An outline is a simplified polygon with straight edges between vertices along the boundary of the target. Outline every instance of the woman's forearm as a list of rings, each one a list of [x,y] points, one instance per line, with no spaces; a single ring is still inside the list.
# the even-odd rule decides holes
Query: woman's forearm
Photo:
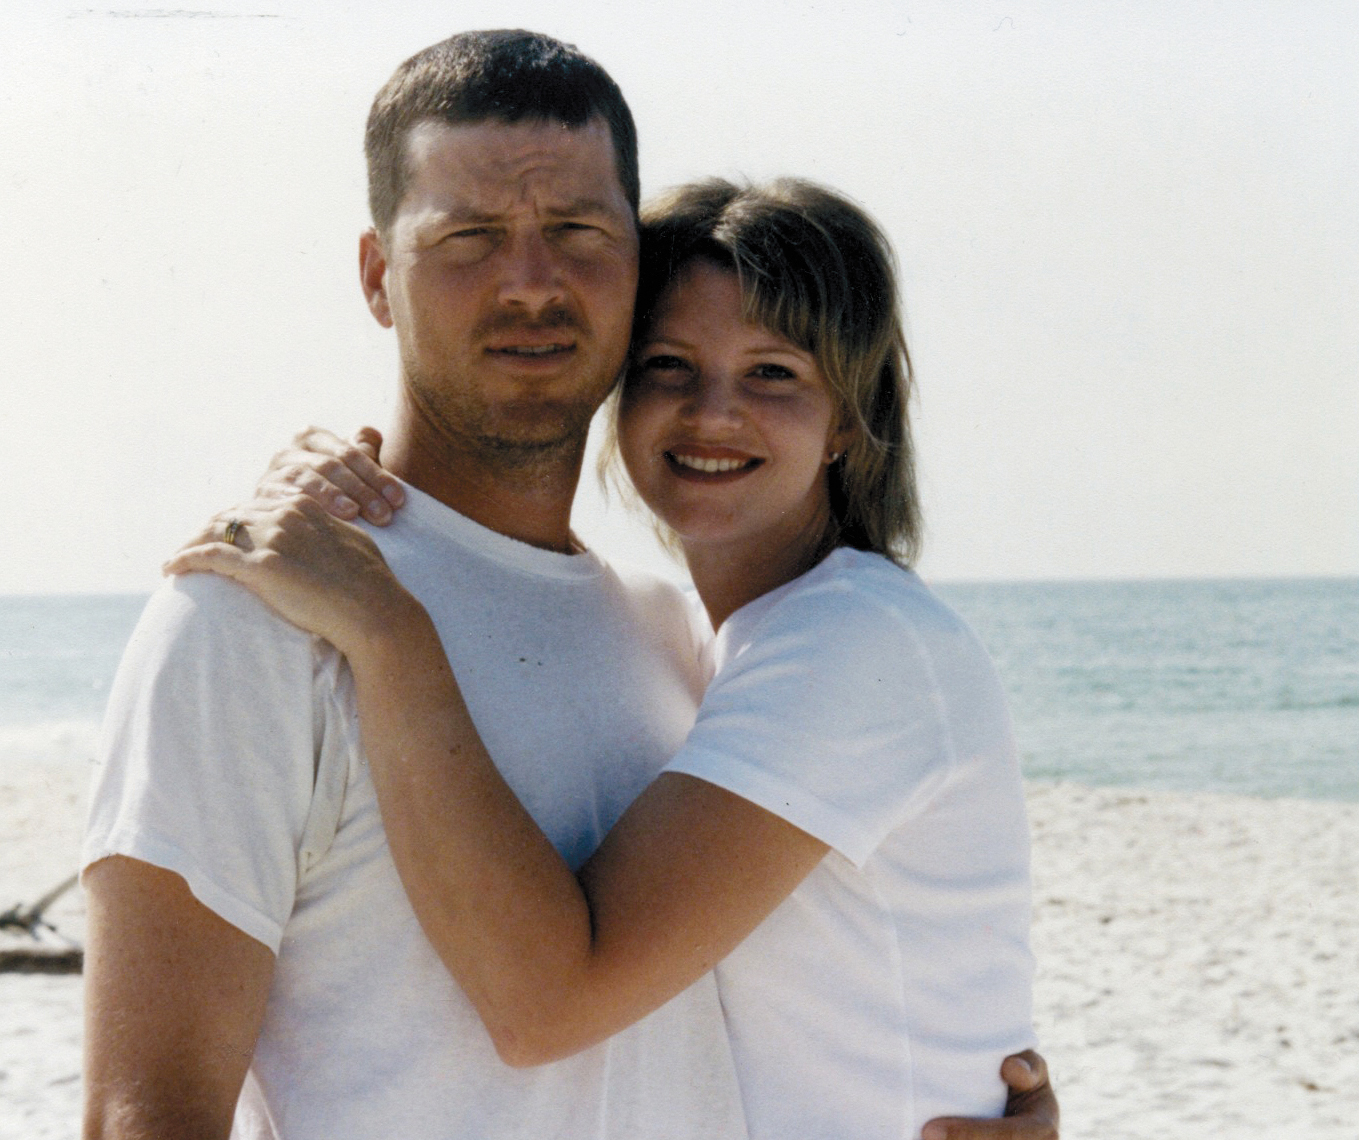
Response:
[[[429,617],[418,605],[349,658],[356,682],[360,723],[392,855],[414,909],[433,946],[480,1014],[500,1053],[511,1064],[542,1060],[530,1039],[542,1032],[555,1039],[571,1035],[592,952],[592,923],[588,900],[578,880],[500,775],[483,746]]]
[[[431,621],[414,600],[388,615],[379,633],[351,652],[362,732],[395,865],[425,933],[480,1015],[503,1059],[514,1065],[537,1064],[567,1056],[631,1025],[711,969],[787,896],[824,855],[827,846],[786,821],[713,784],[676,773],[659,776],[627,810],[577,876],[573,874],[495,768],[475,729]]]

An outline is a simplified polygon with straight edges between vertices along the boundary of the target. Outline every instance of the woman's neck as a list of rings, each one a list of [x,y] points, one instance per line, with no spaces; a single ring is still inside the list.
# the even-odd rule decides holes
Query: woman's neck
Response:
[[[768,543],[755,542],[705,544],[682,542],[686,562],[696,590],[716,631],[732,613],[741,607],[803,575],[823,560],[834,546],[824,526],[803,541]]]

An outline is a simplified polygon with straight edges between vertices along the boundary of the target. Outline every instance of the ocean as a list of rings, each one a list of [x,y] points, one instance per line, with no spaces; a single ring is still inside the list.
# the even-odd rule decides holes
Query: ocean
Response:
[[[1297,579],[995,584],[939,587],[938,592],[968,619],[992,653],[1008,691],[1026,775],[1034,779],[1277,797],[1359,801],[1359,579]]]
[[[994,657],[1009,694],[1026,775],[1032,779],[1359,802],[1359,579],[942,584],[935,589],[972,624]],[[145,600],[138,596],[0,597],[0,771],[33,764],[87,765],[93,755],[100,717],[118,659]]]

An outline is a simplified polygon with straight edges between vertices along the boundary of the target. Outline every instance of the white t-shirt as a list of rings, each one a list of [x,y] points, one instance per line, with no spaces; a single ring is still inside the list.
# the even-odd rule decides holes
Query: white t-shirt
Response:
[[[651,1016],[605,1043],[555,1064],[517,1071],[500,1062],[479,1019],[424,938],[392,864],[358,733],[351,676],[333,648],[285,623],[227,579],[196,575],[172,581],[154,596],[131,641],[112,694],[84,850],[85,863],[120,853],[178,872],[203,904],[278,954],[265,1022],[238,1110],[234,1136],[302,1140],[483,1140],[560,1137],[564,1140],[707,1140],[745,1136],[734,1070],[712,977],[706,977]],[[516,793],[573,867],[584,861],[626,807],[680,747],[703,688],[698,636],[676,591],[650,580],[625,580],[593,556],[546,553],[481,527],[411,488],[393,526],[372,533],[395,572],[430,612],[488,749]]]
[[[833,849],[798,889],[716,971],[753,1140],[871,1140],[916,1137],[924,1122],[937,1115],[999,1116],[1006,1096],[997,1072],[1005,1055],[1032,1045],[1027,826],[1020,775],[1003,693],[989,658],[970,629],[912,574],[876,555],[840,548],[806,575],[740,609],[723,624],[713,648],[715,671],[688,742],[668,767],[727,788],[826,842]]]

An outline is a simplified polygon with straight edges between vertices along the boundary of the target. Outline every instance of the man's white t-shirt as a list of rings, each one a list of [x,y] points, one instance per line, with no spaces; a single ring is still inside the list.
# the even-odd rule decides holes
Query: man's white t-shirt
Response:
[[[884,1140],[918,1136],[922,1123],[937,1115],[999,1116],[1006,1100],[998,1070],[1004,1056],[1032,1045],[1029,849],[1021,779],[1003,692],[989,658],[971,630],[915,577],[879,556],[840,548],[806,575],[748,604],[725,621],[713,646],[715,673],[687,743],[668,767],[730,789],[825,842],[833,849],[784,903],[716,969],[753,1140]]]
[[[117,853],[180,873],[203,904],[278,954],[265,1021],[238,1109],[234,1136],[291,1140],[546,1140],[722,1140],[746,1135],[731,1055],[711,975],[635,1026],[598,1046],[555,1064],[515,1071],[498,1060],[483,1026],[421,932],[390,858],[359,736],[349,669],[331,647],[283,622],[235,584],[206,574],[173,580],[154,596],[134,634],[111,696],[83,856],[86,864]],[[372,532],[391,567],[431,614],[488,750],[519,797],[571,865],[578,866],[684,741],[703,687],[699,637],[677,592],[651,580],[626,580],[590,554],[565,556],[533,548],[481,527],[412,488],[391,527]]]

